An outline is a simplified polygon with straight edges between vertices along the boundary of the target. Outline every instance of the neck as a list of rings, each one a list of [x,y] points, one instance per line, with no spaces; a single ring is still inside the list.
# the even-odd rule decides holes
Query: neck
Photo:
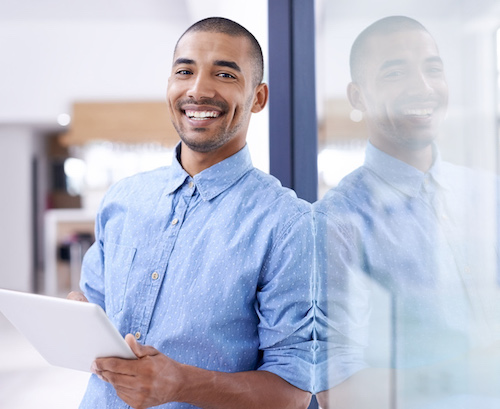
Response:
[[[198,152],[191,149],[185,144],[181,142],[180,162],[182,167],[192,177],[206,169],[226,159],[236,153],[243,148],[245,144],[234,146],[224,146],[215,151],[209,152]]]
[[[431,167],[433,163],[433,152],[432,143],[419,148],[410,148],[402,149],[398,146],[389,145],[385,146],[380,146],[376,142],[370,141],[374,146],[390,156],[394,157],[423,172],[427,172]]]

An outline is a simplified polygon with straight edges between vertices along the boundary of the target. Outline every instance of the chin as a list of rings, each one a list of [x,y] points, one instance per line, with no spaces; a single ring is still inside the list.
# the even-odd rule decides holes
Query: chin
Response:
[[[410,148],[410,149],[415,150],[421,150],[426,148],[432,145],[436,139],[436,135],[421,135],[423,136],[419,136],[407,139],[404,144]]]
[[[202,153],[207,153],[212,152],[218,149],[224,145],[227,141],[221,139],[213,140],[204,140],[200,139],[196,140],[195,138],[187,138],[184,136],[180,136],[183,143],[191,150],[195,152]]]

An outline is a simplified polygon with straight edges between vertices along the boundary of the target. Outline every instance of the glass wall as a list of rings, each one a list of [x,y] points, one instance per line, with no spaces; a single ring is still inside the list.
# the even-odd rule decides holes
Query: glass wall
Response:
[[[319,202],[314,206],[318,230],[319,314],[318,336],[320,341],[319,389],[330,391],[319,394],[322,407],[385,408],[500,408],[500,294],[498,264],[498,72],[497,32],[500,25],[500,1],[379,1],[357,0],[348,2],[316,1],[316,69],[317,73]]]

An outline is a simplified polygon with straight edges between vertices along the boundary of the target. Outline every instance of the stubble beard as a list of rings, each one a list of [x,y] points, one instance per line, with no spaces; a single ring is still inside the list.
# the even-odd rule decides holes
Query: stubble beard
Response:
[[[220,148],[234,138],[236,134],[240,131],[245,121],[245,117],[242,117],[238,123],[233,127],[229,129],[225,129],[225,124],[221,124],[214,134],[212,138],[204,138],[202,134],[207,131],[207,128],[202,127],[198,128],[193,128],[193,132],[199,133],[200,138],[191,138],[187,136],[187,132],[183,128],[181,124],[177,124],[172,121],[173,125],[177,132],[182,142],[191,150],[195,152],[204,153],[212,152]],[[228,107],[227,104],[220,102],[206,101],[204,102],[222,108],[225,115],[228,111]],[[249,108],[253,98],[249,98],[245,103],[243,109],[244,115],[250,115]],[[179,108],[186,101],[180,101],[177,105]]]
[[[187,136],[187,134],[181,127],[174,124],[174,126],[181,140],[190,150],[201,153],[205,153],[214,151],[225,145],[225,144],[231,140],[241,127],[240,123],[234,128],[225,132],[224,130],[220,129],[216,131],[213,137],[208,139],[203,137],[203,133],[207,132],[207,128],[194,128],[193,131],[199,134],[200,138],[191,138]]]

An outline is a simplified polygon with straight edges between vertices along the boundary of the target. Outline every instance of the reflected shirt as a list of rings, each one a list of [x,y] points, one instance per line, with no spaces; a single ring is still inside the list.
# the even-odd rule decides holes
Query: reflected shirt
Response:
[[[313,248],[311,205],[295,196],[292,191],[281,186],[277,179],[253,168],[247,146],[232,156],[192,177],[182,167],[178,160],[180,149],[179,144],[172,165],[124,179],[111,187],[102,202],[96,221],[96,241],[83,260],[81,287],[89,301],[101,305],[121,334],[134,333],[140,343],[150,345],[177,361],[209,370],[228,372],[264,370],[274,373],[300,389],[311,390],[313,347],[312,275],[311,271]],[[110,385],[92,376],[80,408],[127,408]],[[189,404],[171,403],[164,406],[170,408],[189,408]]]
[[[407,368],[433,364],[457,357],[472,349],[487,346],[499,338],[500,299],[497,272],[498,257],[497,250],[497,180],[493,176],[442,161],[437,150],[431,169],[425,173],[386,154],[368,143],[364,165],[343,179],[338,187],[331,190],[315,206],[314,212],[318,234],[318,331],[322,354],[319,360],[317,377],[323,381],[325,388],[337,385],[368,363],[372,366]],[[374,288],[383,296],[373,300]],[[386,355],[386,362],[376,362],[381,355]],[[380,321],[375,321],[385,315],[386,327]]]

